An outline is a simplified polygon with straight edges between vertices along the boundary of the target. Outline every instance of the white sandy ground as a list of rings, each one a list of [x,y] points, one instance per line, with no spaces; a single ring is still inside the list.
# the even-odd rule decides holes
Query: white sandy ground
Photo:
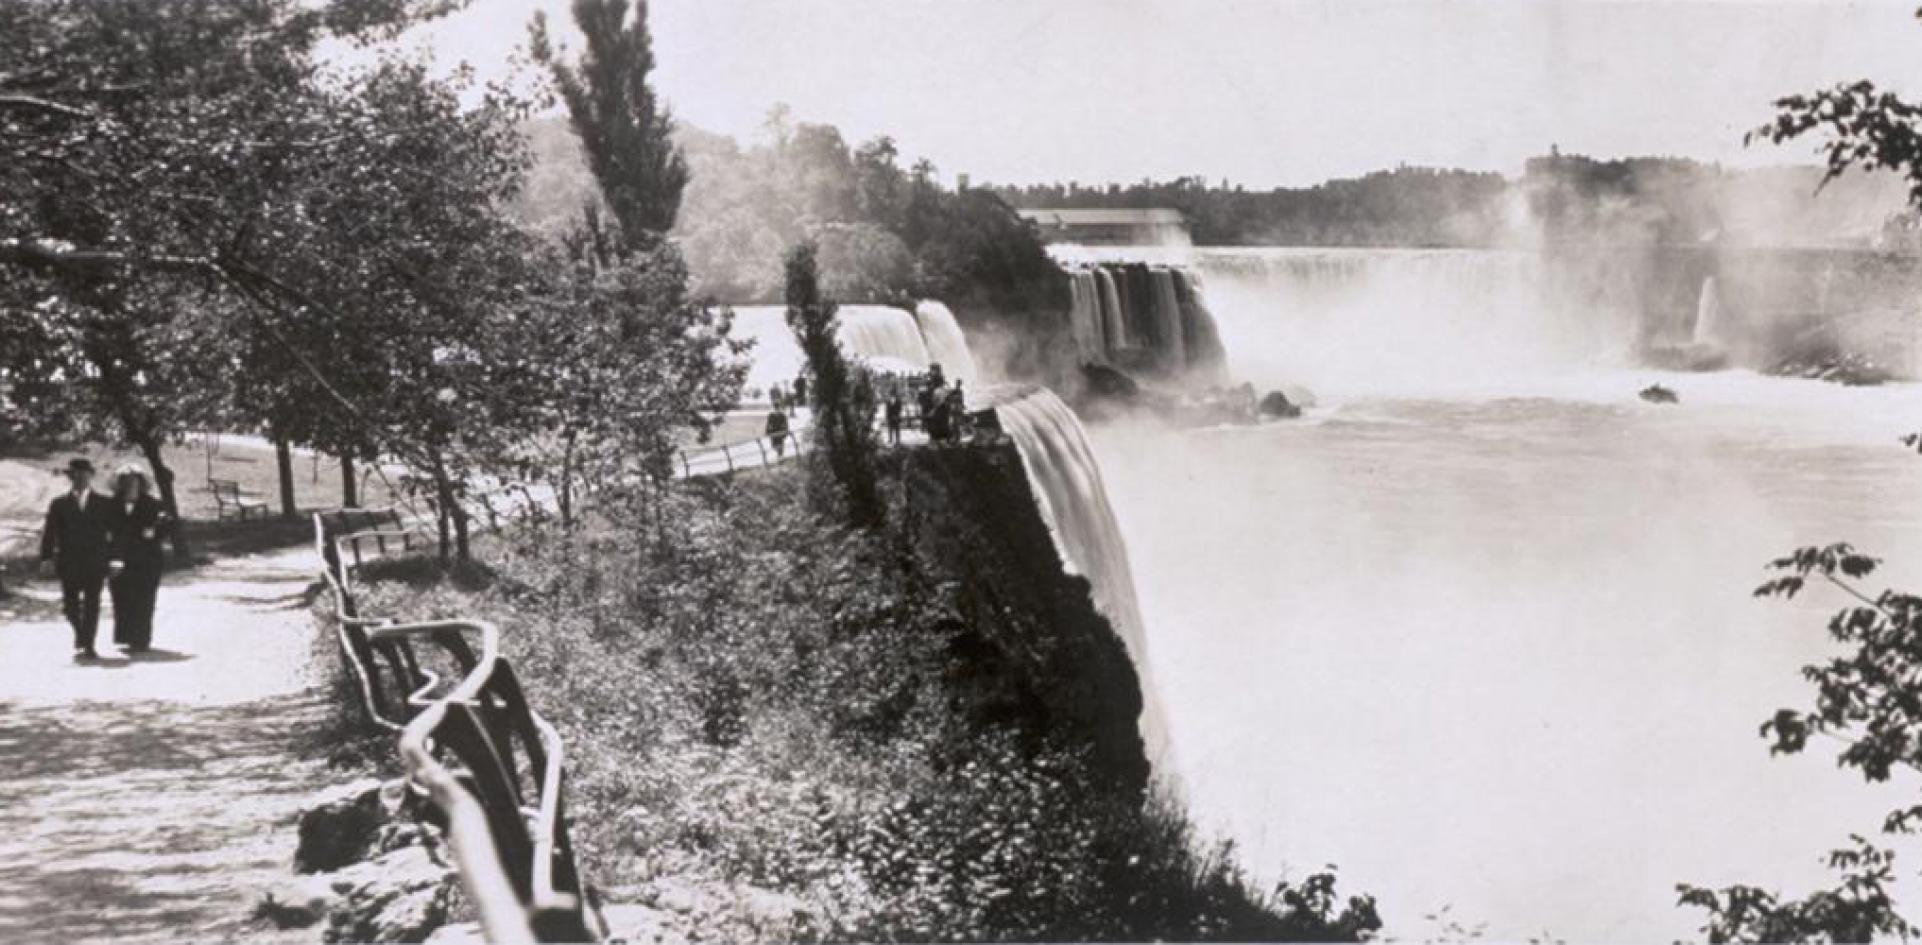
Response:
[[[103,614],[98,664],[73,663],[70,632],[57,612],[57,584],[9,580],[13,592],[35,600],[0,603],[0,942],[308,941],[313,930],[280,932],[250,921],[250,913],[265,891],[290,879],[296,817],[315,792],[347,778],[315,762],[296,760],[296,745],[322,714],[321,698],[303,675],[312,628],[305,597],[318,567],[309,549],[222,561],[167,577],[160,594],[152,653],[130,660],[111,646],[111,613]],[[15,493],[7,501],[32,504]]]

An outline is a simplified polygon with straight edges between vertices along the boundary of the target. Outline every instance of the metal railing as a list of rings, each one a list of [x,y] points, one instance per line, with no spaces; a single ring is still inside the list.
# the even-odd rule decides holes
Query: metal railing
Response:
[[[788,433],[778,448],[771,437],[763,436],[711,446],[704,449],[678,451],[680,467],[676,474],[679,478],[693,478],[697,476],[730,473],[744,469],[768,467],[804,454],[806,450],[805,428]]]
[[[568,831],[563,798],[565,751],[557,730],[530,707],[510,663],[501,655],[498,629],[483,620],[451,620],[409,623],[362,614],[354,587],[354,572],[366,562],[363,546],[371,544],[380,552],[413,550],[407,529],[329,530],[361,524],[390,524],[380,516],[317,513],[314,518],[325,583],[335,598],[336,636],[371,720],[399,736],[398,751],[411,785],[431,802],[453,847],[462,883],[479,913],[488,942],[599,941],[606,931],[585,898]],[[418,649],[426,644],[458,670],[450,686]]]

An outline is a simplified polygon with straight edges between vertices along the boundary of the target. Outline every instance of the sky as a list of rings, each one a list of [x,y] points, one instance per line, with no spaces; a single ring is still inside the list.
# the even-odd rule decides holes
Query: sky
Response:
[[[654,0],[650,12],[658,61],[656,85],[680,119],[709,130],[752,140],[775,102],[789,104],[796,119],[835,124],[851,142],[889,133],[909,157],[928,157],[947,178],[966,172],[976,182],[1121,181],[1194,175],[1258,187],[1303,185],[1406,164],[1517,172],[1527,157],[1559,148],[1604,157],[1660,153],[1742,165],[1809,162],[1811,146],[1744,148],[1742,132],[1770,118],[1773,97],[1865,77],[1899,90],[1922,93],[1922,26],[1913,17],[1915,2],[1677,2],[1562,2],[1558,0]],[[533,11],[546,9],[560,39],[577,48],[564,0],[473,0],[471,8],[412,37],[445,67],[464,60],[487,78],[506,76]]]

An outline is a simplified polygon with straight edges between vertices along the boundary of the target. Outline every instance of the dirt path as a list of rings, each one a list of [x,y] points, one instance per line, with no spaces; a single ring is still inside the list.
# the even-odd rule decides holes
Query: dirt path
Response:
[[[88,666],[71,661],[69,630],[58,617],[0,618],[0,942],[312,941],[314,931],[282,933],[249,921],[262,892],[289,879],[295,817],[312,793],[345,777],[294,757],[298,734],[311,729],[323,706],[303,673],[311,627],[305,596],[316,567],[310,550],[229,560],[169,577],[161,589],[153,652],[133,661],[117,655]],[[43,581],[13,590],[42,600],[20,612],[44,615],[58,587]],[[110,615],[102,615],[102,654],[112,653]]]

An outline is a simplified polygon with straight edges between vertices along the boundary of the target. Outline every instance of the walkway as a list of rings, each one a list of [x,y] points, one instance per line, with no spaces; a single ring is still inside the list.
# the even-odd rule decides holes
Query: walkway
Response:
[[[262,893],[290,879],[294,819],[313,792],[342,777],[313,762],[295,761],[300,733],[312,730],[325,709],[302,675],[312,630],[305,594],[316,569],[310,549],[232,560],[170,576],[162,589],[153,652],[133,661],[117,655],[88,666],[71,662],[70,632],[57,615],[57,587],[46,581],[12,589],[28,598],[0,607],[26,616],[0,617],[0,942],[312,941],[314,930],[283,932],[249,921]],[[112,653],[110,617],[103,617],[101,653]]]

